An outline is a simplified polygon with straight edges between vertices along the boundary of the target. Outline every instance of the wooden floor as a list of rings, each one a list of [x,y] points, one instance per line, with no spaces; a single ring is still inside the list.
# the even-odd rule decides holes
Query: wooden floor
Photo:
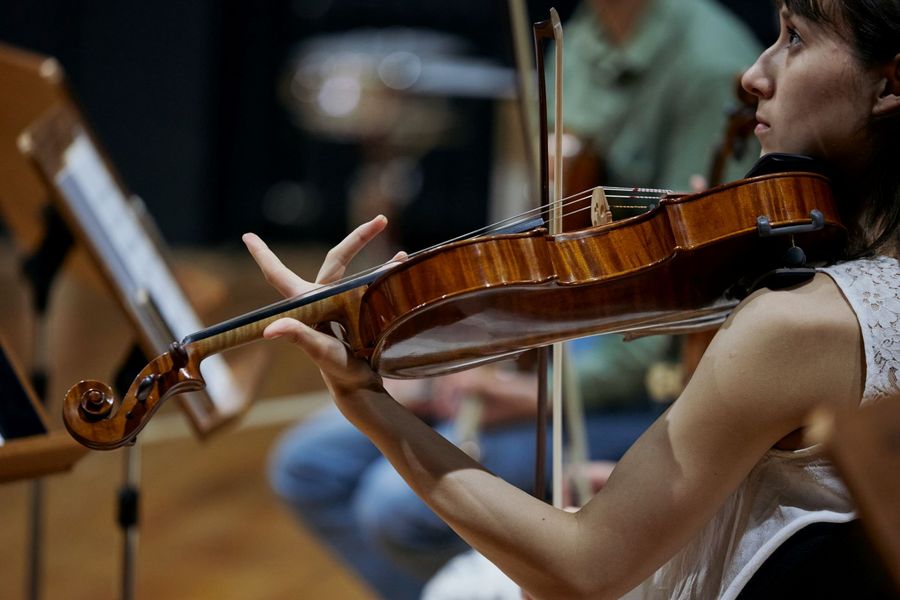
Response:
[[[285,427],[327,401],[316,371],[295,349],[279,345],[256,404],[240,425],[201,443],[191,434],[176,407],[165,407],[146,431],[137,449],[141,464],[141,510],[135,588],[136,598],[241,599],[332,598],[365,600],[374,596],[297,524],[270,491],[265,479],[265,461],[271,444]],[[42,599],[109,599],[121,597],[122,537],[116,519],[116,495],[122,483],[123,451],[89,453],[69,472],[44,478]],[[50,323],[53,362],[49,398],[61,398],[66,388],[80,378],[107,378],[130,345],[127,323],[97,282],[81,275],[77,266],[55,288]],[[179,252],[177,263],[185,266],[188,291],[206,307],[202,318],[210,323],[276,300],[239,249],[228,251]],[[26,598],[32,482],[24,481],[0,485],[0,599]],[[0,334],[25,363],[31,351],[28,296],[8,240],[0,239]],[[286,249],[285,254],[301,272],[312,268],[312,257],[322,254]],[[50,417],[58,428],[59,409],[51,400]]]

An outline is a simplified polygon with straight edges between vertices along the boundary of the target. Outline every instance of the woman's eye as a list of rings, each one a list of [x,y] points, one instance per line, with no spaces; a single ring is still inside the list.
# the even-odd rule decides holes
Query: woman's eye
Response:
[[[802,39],[794,28],[790,27],[787,28],[788,46],[792,47],[802,43]]]

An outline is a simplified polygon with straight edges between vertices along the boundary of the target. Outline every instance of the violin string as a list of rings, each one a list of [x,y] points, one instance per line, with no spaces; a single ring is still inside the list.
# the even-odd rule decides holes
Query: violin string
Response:
[[[475,237],[518,224],[527,222],[529,218],[537,215],[544,211],[547,207],[539,207],[508,217],[497,222],[414,252],[407,255],[407,260],[450,243]],[[668,190],[649,188],[633,188],[596,186],[604,190],[633,192],[629,194],[606,194],[607,199],[647,200],[658,201],[663,194],[672,193]],[[383,263],[323,285],[310,292],[321,292],[333,287],[347,283],[355,279],[361,279],[389,265],[391,261]],[[569,196],[562,200],[562,207],[570,207],[580,201],[588,199],[596,188],[592,188]],[[620,209],[647,209],[648,205],[638,204],[618,204],[610,207]],[[564,212],[564,216],[569,216],[590,210],[592,206],[585,206]]]
[[[546,209],[539,207],[508,217],[497,222],[419,250],[407,255],[408,259],[451,243],[487,234],[508,227],[527,222],[530,217],[536,216]],[[607,198],[631,200],[645,200],[658,201],[662,195],[671,191],[651,188],[627,188],[605,187],[604,190],[639,192],[631,194],[606,194]],[[571,195],[563,199],[562,204],[563,208],[570,207],[583,200],[589,199],[595,188]],[[641,204],[619,204],[612,207],[623,209],[646,209],[649,205]],[[564,217],[590,210],[590,206],[564,211]],[[385,266],[381,264],[354,276],[363,276]]]
[[[591,197],[595,189],[600,189],[606,191],[621,192],[617,194],[605,194],[607,199],[642,200],[658,201],[663,195],[673,193],[669,190],[654,188],[597,186],[571,195],[564,198],[560,201],[563,208],[569,207]],[[545,211],[547,206],[530,209],[488,225],[414,252],[407,255],[407,260],[440,247],[454,242],[485,235],[498,230],[523,223]],[[391,261],[383,263],[323,285],[307,293],[318,293],[354,280],[363,278],[389,265]],[[646,209],[649,205],[635,204],[617,204],[610,207],[620,209]],[[562,216],[569,216],[590,210],[592,206],[584,206],[565,212]]]
[[[606,198],[636,200],[653,200],[658,201],[662,195],[672,192],[668,190],[651,188],[632,188],[599,186],[562,198],[561,205],[564,209],[589,198],[595,189],[603,189],[604,191],[631,192],[631,194],[607,194]],[[446,244],[486,234],[501,229],[525,222],[545,211],[546,206],[530,209],[468,233],[463,234],[408,255],[411,257],[434,249]],[[646,205],[636,204],[638,205],[617,205],[616,208],[647,208]],[[564,212],[564,216],[574,215],[573,211]],[[574,212],[581,212],[585,208],[579,208]]]
[[[565,208],[590,197],[595,189],[601,189],[605,191],[624,192],[632,192],[628,194],[622,195],[616,194],[608,194],[606,198],[641,200],[639,199],[659,200],[662,195],[671,193],[670,190],[651,188],[634,188],[597,186],[566,197],[561,200],[561,207]],[[481,235],[517,224],[522,223],[546,210],[546,207],[539,207],[528,210],[475,230],[471,232],[465,233],[430,247],[418,251],[410,256],[429,251],[446,244]],[[643,205],[636,205],[627,208],[641,208]]]

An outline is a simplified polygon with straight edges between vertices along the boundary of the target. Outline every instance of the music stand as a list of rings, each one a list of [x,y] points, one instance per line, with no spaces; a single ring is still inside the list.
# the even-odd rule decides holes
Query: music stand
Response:
[[[86,248],[134,326],[139,345],[148,359],[163,353],[171,342],[203,328],[172,272],[164,246],[142,203],[137,197],[127,194],[73,106],[61,104],[49,109],[18,138],[19,149],[33,160],[46,180],[57,209],[81,246]],[[204,392],[190,394],[181,402],[197,433],[203,436],[243,413],[248,404],[248,395],[234,392],[241,389],[222,357],[212,356],[201,365],[208,388]]]
[[[88,451],[62,430],[51,431],[45,412],[4,339],[0,337],[0,427],[0,483],[41,476],[69,469]]]
[[[0,91],[0,175],[5,183],[0,189],[0,212],[24,255],[39,256],[53,238],[48,233],[54,212],[72,235],[76,249],[84,249],[131,322],[138,352],[131,352],[141,365],[125,364],[117,380],[129,382],[146,360],[164,352],[171,341],[203,328],[172,272],[165,245],[140,200],[128,193],[85,122],[65,84],[62,69],[56,60],[0,44],[0,77],[8,91]],[[241,387],[222,357],[209,357],[202,366],[208,389],[178,399],[195,432],[202,438],[233,421],[248,409],[256,381]],[[137,452],[125,449],[125,483],[120,494],[119,521],[125,535],[123,597],[133,596],[133,555],[136,542],[137,502]],[[69,247],[42,253],[53,256],[52,266],[36,269],[44,275],[36,286],[36,298],[43,295]],[[46,364],[41,356],[34,363]]]
[[[0,420],[0,484],[23,479],[31,479],[70,469],[87,451],[82,447],[63,430],[51,430],[45,413],[15,358],[2,337],[0,337]],[[43,486],[39,479],[34,480],[31,491],[29,566],[27,577],[27,587],[32,598],[38,597],[41,568],[41,542],[43,535],[41,519],[41,507],[43,503]]]

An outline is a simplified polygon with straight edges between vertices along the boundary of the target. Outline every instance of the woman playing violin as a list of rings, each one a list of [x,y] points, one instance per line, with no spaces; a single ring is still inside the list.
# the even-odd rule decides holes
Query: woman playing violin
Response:
[[[393,400],[384,390],[380,377],[335,339],[287,318],[269,325],[265,336],[291,338],[317,363],[340,411],[374,442],[416,492],[464,538],[535,598],[721,598],[749,597],[777,547],[790,548],[791,540],[814,530],[823,550],[813,567],[851,559],[840,554],[841,544],[829,544],[830,526],[855,519],[851,497],[817,447],[804,444],[802,431],[810,413],[819,407],[843,410],[878,401],[900,401],[897,372],[900,367],[900,265],[897,260],[900,211],[900,176],[895,164],[900,122],[900,0],[784,0],[780,3],[781,35],[744,76],[742,85],[759,99],[757,135],[765,152],[793,152],[817,157],[829,167],[843,217],[851,233],[844,261],[821,270],[810,281],[789,289],[755,291],[734,310],[709,347],[683,394],[628,451],[603,489],[575,514],[549,507],[492,475]],[[293,295],[312,287],[285,268],[257,237],[248,234],[244,240],[268,279],[283,293]],[[320,275],[323,279],[342,271],[351,257],[387,225],[381,217],[359,227],[327,256]],[[803,582],[810,597],[822,586],[834,594],[844,586],[856,597],[864,597],[866,584],[851,568],[822,568]]]

